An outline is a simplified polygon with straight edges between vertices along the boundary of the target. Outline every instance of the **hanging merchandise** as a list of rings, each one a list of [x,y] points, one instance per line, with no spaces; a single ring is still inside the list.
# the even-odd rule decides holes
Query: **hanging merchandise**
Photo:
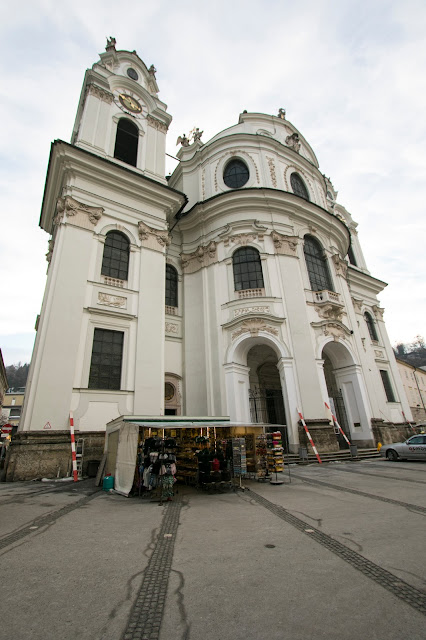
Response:
[[[267,441],[266,434],[261,434],[256,437],[256,447],[257,469],[257,477],[258,481],[264,481],[268,480],[270,476],[268,464],[267,451]]]
[[[238,476],[247,475],[246,445],[245,438],[232,438],[232,458],[233,470],[234,476]]]
[[[267,451],[268,467],[272,475],[271,474],[270,484],[282,484],[283,482],[282,476],[277,476],[284,471],[283,449],[282,442],[282,435],[280,431],[276,431],[270,434],[267,434]]]

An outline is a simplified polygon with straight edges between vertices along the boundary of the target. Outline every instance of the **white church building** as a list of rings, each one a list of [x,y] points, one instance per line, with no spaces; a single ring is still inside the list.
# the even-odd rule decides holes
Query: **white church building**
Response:
[[[49,435],[68,428],[70,410],[78,432],[104,432],[108,422],[122,415],[229,416],[233,423],[287,425],[290,450],[297,451],[301,429],[298,411],[302,413],[320,449],[339,448],[327,404],[331,404],[351,442],[366,447],[375,445],[374,424],[401,424],[411,416],[377,297],[386,285],[368,272],[352,215],[337,202],[333,184],[321,172],[313,149],[280,108],[278,115],[243,112],[234,125],[202,143],[200,131],[181,138],[178,166],[170,177],[165,178],[166,134],[172,118],[159,98],[154,66],[148,69],[135,52],[118,51],[112,38],[100,58],[85,75],[71,143],[56,140],[52,145],[39,225],[49,234],[48,276],[32,359],[20,432],[41,431],[49,424]]]

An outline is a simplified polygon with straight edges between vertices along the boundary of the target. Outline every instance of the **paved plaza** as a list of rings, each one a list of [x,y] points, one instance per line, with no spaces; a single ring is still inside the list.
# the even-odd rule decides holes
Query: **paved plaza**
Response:
[[[163,506],[146,499],[130,498],[97,490],[92,479],[74,483],[34,482],[0,484],[0,511],[1,639],[79,640],[250,640],[313,639],[426,640],[426,559],[424,538],[426,519],[426,463],[417,462],[392,463],[376,459],[369,461],[291,467],[284,484],[276,486],[247,480],[244,490],[214,495],[183,486],[174,501]]]

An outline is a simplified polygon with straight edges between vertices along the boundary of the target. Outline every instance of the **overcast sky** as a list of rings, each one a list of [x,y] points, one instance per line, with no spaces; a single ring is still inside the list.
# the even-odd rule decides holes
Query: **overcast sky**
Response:
[[[34,324],[41,307],[46,275],[47,234],[37,227],[51,142],[57,137],[69,142],[84,74],[105,48],[106,36],[116,36],[118,49],[135,50],[148,66],[155,64],[160,95],[174,118],[168,134],[168,153],[176,154],[176,138],[196,126],[204,130],[203,141],[235,123],[243,110],[276,114],[279,107],[285,107],[288,119],[301,131],[316,152],[321,171],[330,177],[339,194],[338,200],[359,224],[359,234],[370,273],[389,284],[380,297],[391,343],[412,342],[416,334],[426,335],[425,239],[426,187],[426,3],[422,0],[389,1],[375,0],[209,0],[149,1],[75,0],[4,0],[0,3],[1,75],[0,198],[1,202],[0,267],[2,298],[0,321],[0,344],[6,365],[30,360],[35,335]]]

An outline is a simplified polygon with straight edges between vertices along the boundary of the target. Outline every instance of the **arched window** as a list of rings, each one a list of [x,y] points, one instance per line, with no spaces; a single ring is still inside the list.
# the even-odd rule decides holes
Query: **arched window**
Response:
[[[300,176],[300,175],[296,173],[292,173],[290,177],[290,181],[293,192],[297,195],[309,201],[309,193],[306,187],[304,182]]]
[[[248,289],[263,288],[264,286],[261,262],[259,253],[254,247],[247,247],[236,250],[233,255],[233,269],[235,290],[238,291]]]
[[[322,247],[316,239],[310,236],[305,236],[304,241],[304,249],[305,259],[309,277],[311,288],[314,291],[328,290],[333,291],[331,280],[325,255]]]
[[[366,322],[370,337],[372,341],[378,341],[378,338],[374,322],[372,316],[367,312],[364,313],[365,322]]]
[[[123,280],[128,280],[129,253],[129,241],[125,235],[120,232],[112,231],[107,234],[105,241],[102,265],[101,274],[107,276]]]
[[[114,157],[124,162],[133,166],[136,166],[137,162],[137,156],[139,132],[137,126],[128,119],[123,117],[118,123],[114,153]]]
[[[166,263],[166,275],[165,298],[165,305],[173,307],[178,307],[178,275],[177,270],[172,266]]]

